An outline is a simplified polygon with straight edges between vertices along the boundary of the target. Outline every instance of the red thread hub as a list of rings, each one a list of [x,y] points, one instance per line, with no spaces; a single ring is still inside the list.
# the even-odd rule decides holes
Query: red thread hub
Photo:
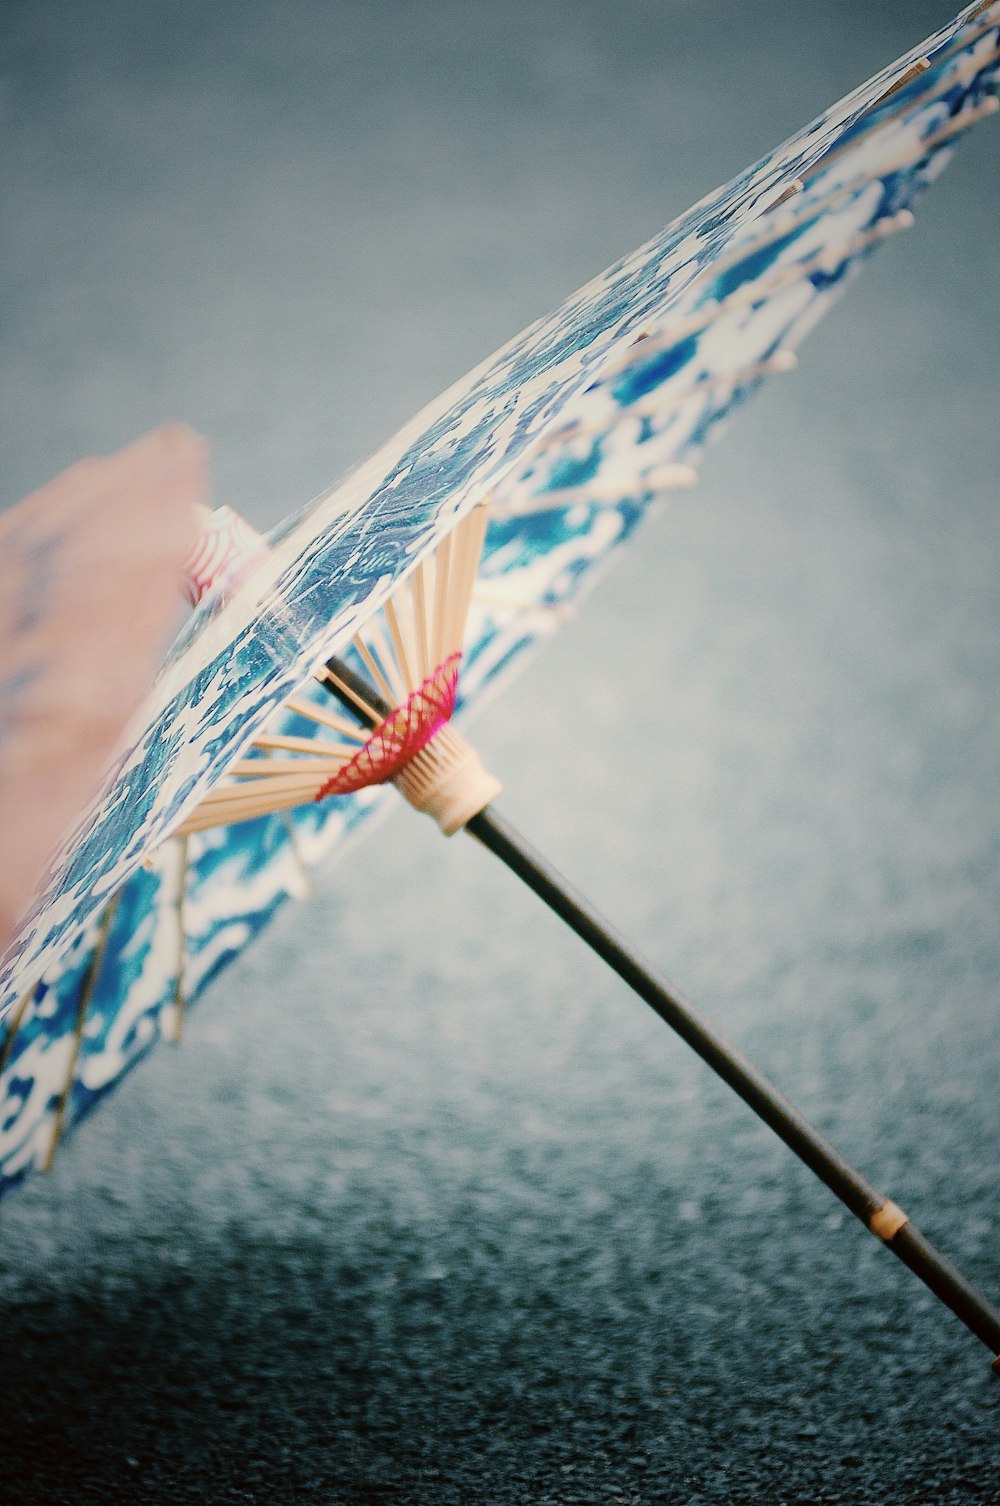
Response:
[[[358,751],[320,790],[315,798],[320,800],[332,795],[348,794],[372,785],[389,782],[422,750],[453,715],[457,694],[460,652],[455,652],[443,661],[408,698],[377,726],[368,740]]]

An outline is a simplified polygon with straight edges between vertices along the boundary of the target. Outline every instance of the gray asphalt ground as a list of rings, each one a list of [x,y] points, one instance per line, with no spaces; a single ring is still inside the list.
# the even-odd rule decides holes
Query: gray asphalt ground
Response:
[[[13,1503],[312,1503],[332,1505],[997,1502],[1000,1394],[986,1351],[816,1185],[764,1128],[482,851],[400,811],[282,918],[194,1013],[181,1051],[160,1050],[3,1211],[0,1498]],[[801,367],[747,409],[703,471],[512,690],[474,724],[482,751],[507,784],[501,808],[660,963],[979,1284],[1000,1296],[997,1045],[998,697],[996,470],[997,126],[986,125],[804,353]],[[948,17],[940,4],[528,3],[53,4],[7,2],[3,25],[5,334],[0,355],[4,501],[170,417],[190,420],[212,440],[218,497],[266,526],[316,493],[476,358]]]

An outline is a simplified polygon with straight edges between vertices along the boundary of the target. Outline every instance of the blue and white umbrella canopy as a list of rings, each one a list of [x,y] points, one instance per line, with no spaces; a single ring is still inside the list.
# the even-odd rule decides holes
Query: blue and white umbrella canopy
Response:
[[[489,524],[467,625],[458,709],[479,698],[557,625],[561,613],[672,485],[685,483],[708,438],[766,375],[793,365],[795,349],[880,242],[910,222],[910,206],[946,164],[959,135],[999,105],[1000,7],[976,5],[536,323],[441,396],[317,503],[279,528],[234,592],[221,588],[195,611],[138,718],[113,776],[52,865],[43,893],[4,959],[0,978],[0,1192],[48,1161],[63,1129],[82,1117],[160,1036],[176,1037],[182,996],[193,1001],[289,896],[303,892],[306,870],[353,834],[390,795],[375,789],[175,840],[174,835],[257,734],[337,651],[472,508],[488,502]]]

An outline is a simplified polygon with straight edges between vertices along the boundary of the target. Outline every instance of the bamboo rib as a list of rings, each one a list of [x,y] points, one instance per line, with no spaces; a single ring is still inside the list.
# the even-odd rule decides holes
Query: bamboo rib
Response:
[[[429,643],[428,638],[425,563],[422,559],[411,577],[411,600],[413,605],[415,634],[414,649],[421,684],[431,672]]]
[[[947,127],[924,138],[919,152],[914,156],[911,146],[895,165],[881,166],[878,176],[883,177],[889,172],[898,170],[909,161],[918,162],[926,152],[944,144],[949,138],[980,118],[980,107],[972,106],[948,122]],[[981,59],[970,57],[967,63],[956,70],[949,82],[952,86],[963,83],[989,67],[1000,55],[1000,45]],[[855,140],[837,146],[819,158],[804,174],[806,187],[857,144]],[[903,113],[886,115],[882,120],[876,121],[862,139],[867,139],[900,120]],[[923,98],[918,98],[908,103],[905,113],[918,111],[927,101]],[[983,34],[993,28],[985,27]]]
[[[448,605],[451,589],[453,534],[457,529],[447,534],[436,554],[433,619],[435,630],[431,653],[436,666],[444,661],[450,639],[447,629],[448,615]]]
[[[765,215],[772,213],[802,191],[805,185],[802,179],[792,179],[775,201],[764,211]]]
[[[236,824],[263,816],[276,814],[310,803],[309,795],[299,792],[273,796],[268,801],[250,800],[235,809],[205,811],[201,806],[183,827],[186,835],[196,834],[218,826]]]
[[[458,645],[468,614],[488,519],[488,508],[481,503],[470,512],[456,531],[456,547],[458,554],[453,573],[453,584],[447,604],[447,642],[449,647]]]
[[[343,744],[272,732],[261,733],[252,746],[267,757],[244,756],[229,769],[227,782],[212,789],[179,830],[182,837],[217,826],[289,810],[317,798],[328,783],[349,764],[369,738],[370,728],[379,724],[393,707],[399,707],[460,646],[486,529],[487,507],[481,504],[471,509],[442,540],[434,554],[422,558],[383,606],[387,634],[376,616],[355,634],[353,646],[373,681],[368,690],[353,674],[343,678],[332,660],[317,677],[335,690],[369,727],[360,727],[299,697],[291,697],[285,707],[351,740]]]
[[[784,283],[793,284],[814,273],[824,271],[831,273],[846,261],[896,234],[911,228],[916,221],[912,210],[905,208],[890,215],[882,216],[866,229],[835,246],[822,248],[802,262],[789,264],[767,289],[766,297],[781,291]],[[728,298],[719,305],[720,311],[729,303]],[[748,301],[758,301],[748,294]]]
[[[29,1004],[33,999],[38,987],[37,983],[21,995],[8,1015],[6,1032],[3,1041],[0,1045],[0,1077],[5,1070],[10,1057],[15,1038],[25,1015]]]
[[[305,774],[314,771],[328,776],[329,772],[343,766],[358,752],[357,748],[345,748],[340,751],[340,756],[333,758],[310,758],[306,757],[283,759],[277,757],[267,758],[253,758],[241,760],[227,771],[229,776],[250,779],[258,778],[272,780],[278,777],[301,773]]]
[[[310,803],[337,770],[328,774],[313,775],[302,783],[268,783],[264,789],[260,785],[228,786],[218,792],[214,798],[203,803],[184,824],[181,831],[184,836],[216,826],[230,824],[249,819],[255,816]]]
[[[288,792],[318,788],[344,765],[339,763],[328,770],[312,768],[296,774],[280,774],[269,777],[245,780],[238,784],[216,786],[197,810],[201,812],[216,806],[235,805],[264,796],[278,795]]]
[[[339,679],[327,666],[322,673],[321,678],[326,680],[335,685],[338,690],[343,691],[356,706],[368,717],[378,720],[377,716],[373,709]],[[363,733],[357,733],[357,740],[363,744],[367,739]]]
[[[675,407],[717,390],[743,387],[771,375],[786,374],[795,369],[799,360],[793,349],[783,348],[776,351],[774,355],[745,368],[693,383],[678,393],[671,396],[670,406]],[[656,394],[651,394],[648,399],[634,403],[622,410],[622,417],[635,417],[642,418],[655,415],[663,411],[664,403],[655,401]]]
[[[186,959],[185,904],[188,870],[188,835],[182,833],[180,839],[179,874],[175,906],[177,933],[177,965],[174,990],[174,1016],[170,1033],[164,1032],[165,1037],[173,1044],[179,1045],[182,1039],[185,1007],[184,978]]]
[[[842,200],[858,195],[888,174],[920,160],[925,155],[980,118],[980,107],[971,107],[919,143],[919,150],[915,153],[912,143],[872,171],[839,186],[824,198],[796,202],[773,221],[770,214],[761,217],[757,224],[761,228],[756,236],[735,243],[715,261],[709,270],[713,278],[750,255],[791,233],[800,222],[806,222],[827,212]],[[867,135],[833,148],[817,160],[804,174],[806,188],[836,161],[863,140],[900,120],[900,115],[890,115],[873,126]],[[967,66],[956,71],[954,82],[960,83],[982,71],[1000,56],[1000,44],[982,60],[971,60]],[[987,102],[982,114],[990,115],[994,108]],[[918,99],[909,107],[915,111],[922,107]]]
[[[760,283],[744,283],[725,298],[708,303],[683,320],[660,332],[654,329],[599,369],[598,378],[603,381],[644,363],[661,351],[670,349],[682,341],[715,324],[717,320],[774,297],[787,286],[794,286],[816,271],[834,268],[842,262],[895,233],[912,227],[915,218],[910,210],[905,209],[879,219],[868,229],[832,248],[822,248],[803,261],[788,263]],[[736,266],[744,257],[742,253],[730,263]],[[711,269],[713,280],[718,276],[717,267]]]
[[[289,786],[276,789],[272,787],[264,792],[253,790],[200,808],[194,820],[198,822],[209,821],[213,824],[224,824],[232,821],[246,819],[240,812],[251,811],[267,811],[290,807],[295,804],[308,804],[316,795],[326,781],[319,778],[303,786]]]
[[[551,489],[520,501],[516,508],[498,505],[498,515],[502,517],[521,515],[557,507],[598,505],[619,503],[626,493],[622,485],[587,481],[575,486]],[[636,474],[631,495],[648,491],[664,492],[693,486],[698,480],[698,474],[693,466],[678,462],[667,462]],[[474,593],[476,598],[489,599],[489,594],[482,591],[482,582],[476,581]],[[544,611],[561,610],[561,608],[541,607]],[[494,592],[493,599],[499,600],[499,593]],[[523,605],[531,605],[526,598]]]
[[[467,514],[453,531],[452,546],[450,556],[450,570],[449,593],[444,603],[441,638],[443,643],[453,647],[456,637],[461,637],[461,626],[465,621],[469,604],[461,605],[468,565],[469,549],[469,531],[472,524],[472,514]]]
[[[722,387],[740,387],[770,375],[790,372],[797,366],[797,357],[791,349],[779,349],[772,356],[735,371],[721,372],[693,383],[678,392],[666,392],[666,382],[646,400],[634,402],[609,415],[604,422],[567,426],[550,434],[540,436],[530,452],[533,459],[554,445],[572,443],[579,439],[600,437],[623,421],[661,414],[686,402]]]
[[[890,88],[883,93],[873,104],[870,108],[873,109],[877,108],[931,68],[931,62],[925,57],[919,57],[914,64],[899,77]]]
[[[405,683],[412,688],[417,684],[410,661],[394,601],[390,596],[385,605],[385,613],[390,632],[391,639]]]
[[[254,746],[264,750],[296,751],[319,757],[340,757],[357,749],[350,750],[342,746],[308,738],[281,734],[263,733],[254,738]]]
[[[111,926],[120,896],[120,890],[106,905],[100,921],[97,939],[82,981],[77,1007],[69,1061],[63,1084],[55,1108],[51,1141],[42,1169],[48,1173],[52,1168],[64,1128],[66,1112],[74,1078],[87,1015],[108,942]]]
[[[359,633],[353,638],[353,643],[363,662],[372,675],[376,685],[382,695],[391,701],[396,699],[393,688],[390,684],[379,662]]]
[[[738,238],[704,270],[706,276],[713,282],[732,268],[775,242],[793,234],[798,227],[818,219],[845,199],[859,196],[864,190],[872,187],[878,179],[866,176],[839,187],[821,200],[811,200],[807,197],[795,203],[790,210],[778,216],[764,218],[754,223],[759,233],[744,239]]]
[[[369,625],[369,643],[359,631],[354,640],[356,651],[388,704],[401,704],[401,689],[414,690],[459,642],[470,601],[485,530],[486,508],[475,507],[444,540],[436,557],[425,556],[404,584],[412,632],[409,637],[392,598],[384,606],[392,650],[375,622]],[[322,745],[331,762],[322,764],[310,740],[265,733],[256,746],[311,754],[308,770],[299,770],[291,760],[276,761],[268,772],[254,769],[252,760],[237,765],[232,773],[243,782],[213,792],[182,829],[183,833],[293,804],[292,794],[313,793],[352,756],[350,749]],[[747,304],[758,303],[823,268],[831,268],[913,222],[908,210],[881,220],[832,251],[822,248],[814,256],[781,269],[774,277],[693,312],[686,320],[650,340],[644,336],[600,374],[605,378],[649,359],[661,345],[666,348]],[[861,193],[876,180],[869,174],[813,205],[802,204],[792,216],[780,215],[762,236],[738,246],[708,270],[713,279],[766,244],[829,210],[839,199]],[[791,350],[779,350],[770,358],[743,369],[702,379],[668,396],[674,409],[719,387],[735,388],[793,367],[796,359]],[[931,153],[976,122],[1000,108],[1000,100],[992,96],[950,120],[918,144],[879,166],[881,176]],[[365,732],[295,696],[286,708],[334,731],[360,747],[366,740]],[[573,424],[539,438],[527,453],[535,456],[551,447],[608,432],[607,421],[597,425]],[[662,390],[616,414],[612,423],[660,414],[666,407]],[[380,720],[375,710],[326,668],[322,675],[352,702],[370,723]],[[648,485],[687,484],[691,478],[689,467],[665,468],[647,477]],[[1000,46],[984,58],[970,60],[964,71],[981,72],[1000,52]],[[794,180],[771,208],[775,209],[802,190],[802,180]],[[902,87],[931,66],[921,59],[895,87]],[[545,506],[559,505],[559,491],[544,495]],[[585,489],[559,489],[578,500]],[[830,165],[830,154],[816,168],[824,170]]]
[[[336,731],[356,742],[363,743],[367,736],[357,727],[344,718],[327,713],[310,702],[297,697],[291,697],[285,703],[285,707],[296,714],[325,726],[332,730]],[[324,672],[325,678],[328,672]]]
[[[387,640],[377,617],[366,623],[365,629],[373,652],[378,658],[383,667],[392,692],[390,698],[394,704],[400,704],[413,688],[406,680]]]
[[[857,196],[887,174],[920,159],[978,120],[995,112],[997,106],[988,100],[949,121],[919,144],[920,151],[915,155],[911,145],[880,166],[877,173],[869,173],[840,186],[824,199],[797,203],[772,222],[770,216],[777,206],[777,202],[759,222],[760,232],[752,238],[736,242],[706,270],[713,281],[727,269],[793,232],[797,225],[819,217],[844,199]],[[980,60],[971,59],[965,67],[956,71],[954,82],[964,82],[967,77],[973,77],[1000,57],[1000,44]],[[852,141],[832,150],[819,159],[805,174],[806,185],[823,172],[838,158],[858,143]],[[877,130],[899,121],[899,115],[888,117],[872,129]],[[677,338],[696,332],[700,325],[695,323],[690,330],[681,325]],[[918,109],[921,102],[915,101],[912,108]]]
[[[928,60],[931,68],[936,69],[942,64],[973,47],[997,27],[1000,17],[995,16],[992,20],[980,25],[971,35],[954,37],[949,44],[930,56]],[[950,77],[949,83],[962,82],[967,78],[974,75],[984,66],[988,66],[988,61],[994,54],[987,54],[986,61],[979,61],[972,57]],[[995,4],[997,0],[985,0],[984,4],[967,17],[967,24]],[[919,105],[922,96],[913,102]]]
[[[921,142],[924,149],[914,160],[919,161],[927,151],[935,149],[973,125],[981,119],[988,118],[1000,110],[1000,98],[994,95],[989,95],[977,105],[971,107],[953,118]],[[991,54],[991,58],[1000,57],[1000,46]]]
[[[797,226],[817,219],[837,206],[841,201],[859,196],[880,181],[882,177],[906,165],[908,161],[919,161],[928,149],[933,149],[937,132],[922,144],[922,152],[914,157],[912,147],[881,165],[877,172],[867,173],[840,185],[825,197],[814,199],[806,198],[773,223],[758,221],[759,234],[746,239],[737,239],[707,270],[713,280],[739,262],[757,253],[768,245],[794,232]],[[812,172],[824,171],[834,156],[854,145],[852,141],[819,160]]]

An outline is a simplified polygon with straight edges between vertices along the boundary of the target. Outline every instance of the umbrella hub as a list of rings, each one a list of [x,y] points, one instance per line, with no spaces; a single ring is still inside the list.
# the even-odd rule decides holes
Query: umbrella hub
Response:
[[[448,837],[460,829],[494,799],[503,786],[484,766],[475,750],[450,723],[457,697],[460,651],[455,650],[397,707],[391,710],[375,688],[356,676],[344,662],[333,658],[327,665],[324,679],[340,700],[370,722],[373,729],[365,745],[326,782],[315,798],[349,793],[377,783],[393,782],[413,807],[432,816]]]
[[[396,786],[413,807],[432,816],[446,836],[453,835],[484,809],[502,790],[501,782],[486,769],[475,749],[454,727],[446,723],[417,755],[412,758],[395,781]]]
[[[452,717],[457,697],[460,651],[451,654],[382,720],[377,723],[370,737],[346,763],[322,785],[315,796],[316,800],[351,793],[374,784],[390,782],[428,744]]]
[[[465,625],[483,542],[487,509],[482,503],[471,509],[401,580],[379,610],[360,626],[347,651],[355,666],[335,658],[301,692],[287,700],[277,722],[255,738],[252,746],[179,828],[179,835],[283,811],[392,781],[411,804],[433,816],[447,836],[461,828],[499,793],[500,783],[486,771],[473,748],[449,725],[456,706]],[[220,509],[208,519],[189,573],[193,597],[223,579],[232,584],[255,551],[266,547],[258,534],[229,509]],[[349,715],[333,713],[317,688],[321,685],[338,699]]]

